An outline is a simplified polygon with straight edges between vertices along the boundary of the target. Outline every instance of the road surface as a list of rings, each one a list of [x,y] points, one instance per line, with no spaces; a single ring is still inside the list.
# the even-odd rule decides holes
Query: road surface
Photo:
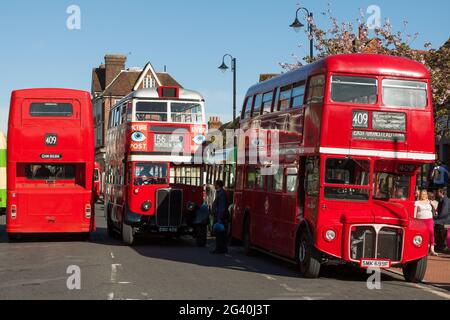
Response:
[[[300,278],[295,266],[261,254],[251,257],[245,256],[241,247],[232,247],[228,256],[218,256],[208,253],[214,243],[209,240],[209,248],[197,248],[193,239],[168,240],[164,238],[141,239],[134,248],[123,246],[120,241],[107,236],[102,206],[97,206],[98,229],[89,242],[65,237],[48,237],[30,238],[18,243],[9,243],[5,232],[3,216],[0,229],[0,299],[108,300],[126,300],[130,299],[149,300],[185,300],[209,299],[228,300],[283,300],[362,299],[370,300],[379,299],[450,299],[450,292],[426,285],[415,285],[406,283],[400,275],[382,274],[381,290],[368,290],[367,283],[368,275],[363,271],[341,266],[326,267],[319,279],[312,280]],[[67,284],[70,275],[66,272],[70,266],[79,266],[81,290],[69,290]]]

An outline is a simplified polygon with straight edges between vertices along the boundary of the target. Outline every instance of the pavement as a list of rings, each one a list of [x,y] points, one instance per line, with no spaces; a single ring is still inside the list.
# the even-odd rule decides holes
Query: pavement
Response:
[[[197,248],[193,239],[187,237],[178,240],[155,237],[140,239],[136,246],[131,248],[123,245],[118,239],[112,239],[107,236],[102,206],[97,206],[98,231],[88,241],[67,237],[44,236],[29,238],[17,243],[8,243],[4,228],[4,217],[0,224],[0,299],[55,300],[274,300],[327,300],[331,299],[382,300],[450,300],[450,287],[441,287],[425,284],[410,284],[405,282],[402,276],[388,272],[381,274],[381,288],[370,290],[367,284],[369,276],[364,270],[343,266],[330,266],[323,268],[319,279],[305,279],[300,277],[296,266],[262,254],[248,258],[240,247],[230,247],[230,254],[221,256],[211,255],[209,251],[213,245],[213,241],[209,239],[209,248]],[[74,265],[81,271],[81,289],[69,290],[67,285],[72,275],[68,273]]]

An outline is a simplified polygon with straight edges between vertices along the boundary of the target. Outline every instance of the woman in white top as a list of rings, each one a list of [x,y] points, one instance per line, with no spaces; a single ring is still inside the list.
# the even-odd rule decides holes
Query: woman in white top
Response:
[[[415,202],[415,218],[424,221],[427,226],[429,232],[430,238],[430,254],[433,256],[437,256],[435,249],[434,226],[433,211],[434,209],[430,200],[429,199],[427,190],[422,190],[420,193],[419,200]]]

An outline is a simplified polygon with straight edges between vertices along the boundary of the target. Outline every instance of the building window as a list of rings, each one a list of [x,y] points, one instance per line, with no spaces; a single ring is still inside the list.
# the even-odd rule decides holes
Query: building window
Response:
[[[156,84],[155,79],[154,79],[150,76],[146,76],[144,79],[144,88],[155,88],[156,86]]]

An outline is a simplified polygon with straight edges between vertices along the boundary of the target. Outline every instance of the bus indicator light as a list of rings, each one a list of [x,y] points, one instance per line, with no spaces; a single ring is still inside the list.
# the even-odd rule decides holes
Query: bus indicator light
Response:
[[[92,217],[92,209],[90,204],[87,204],[85,208],[85,216],[88,220],[89,219]]]

